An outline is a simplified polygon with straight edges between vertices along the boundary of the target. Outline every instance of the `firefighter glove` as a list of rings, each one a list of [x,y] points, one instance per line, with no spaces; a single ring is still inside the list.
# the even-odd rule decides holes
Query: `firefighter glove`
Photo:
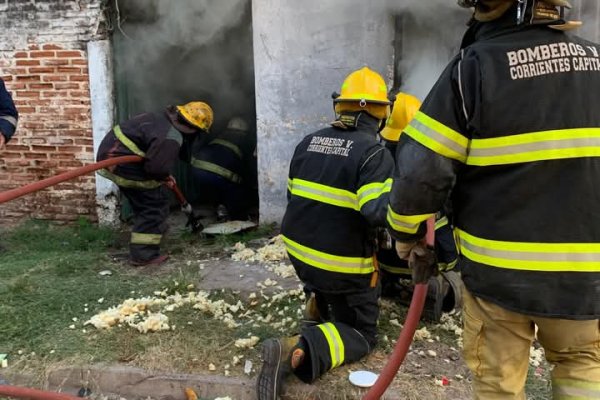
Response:
[[[437,266],[435,253],[433,249],[422,243],[417,243],[410,251],[408,259],[408,264],[412,274],[412,279],[414,284],[425,283],[429,282],[429,278],[437,274]]]
[[[395,246],[397,254],[400,259],[407,260],[409,257],[411,251],[417,244],[417,242],[402,242],[396,241]]]

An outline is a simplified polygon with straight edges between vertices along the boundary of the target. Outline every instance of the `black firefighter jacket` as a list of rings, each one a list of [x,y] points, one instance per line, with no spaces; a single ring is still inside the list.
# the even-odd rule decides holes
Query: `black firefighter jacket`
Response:
[[[359,113],[356,129],[325,128],[307,136],[297,145],[290,165],[288,184],[288,204],[282,223],[281,231],[290,257],[299,277],[308,288],[330,293],[346,293],[363,291],[369,288],[375,271],[374,258],[375,248],[373,228],[384,225],[393,166],[391,154],[376,139],[378,121],[364,113]]]
[[[471,31],[474,41],[452,60],[401,137],[388,215],[389,228],[397,239],[405,241],[423,236],[423,221],[441,208],[451,195],[461,258],[459,262],[466,287],[475,295],[508,309],[525,314],[572,319],[596,319],[600,317],[600,114],[600,46],[541,25],[515,27],[512,14],[498,21],[481,24]]]
[[[182,134],[173,127],[166,113],[142,113],[114,127],[105,137],[100,145],[97,157],[98,161],[126,155],[139,155],[144,157],[144,161],[140,163],[122,164],[99,171],[100,175],[112,180],[119,186],[142,189],[150,189],[160,186],[161,182],[168,177],[178,158],[183,139]]]

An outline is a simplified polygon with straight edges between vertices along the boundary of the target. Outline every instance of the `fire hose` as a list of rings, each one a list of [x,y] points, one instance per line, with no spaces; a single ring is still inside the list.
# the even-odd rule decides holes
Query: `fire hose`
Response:
[[[7,202],[25,195],[74,178],[109,166],[120,164],[140,162],[144,159],[139,156],[125,156],[117,157],[90,164],[83,167],[79,168],[39,181],[20,187],[0,193],[0,204]]]
[[[0,397],[4,396],[8,397],[41,400],[81,400],[81,398],[76,396],[61,393],[51,392],[39,390],[16,386],[0,385]]]
[[[423,310],[427,294],[428,286],[426,282],[421,284],[416,284],[413,293],[407,316],[399,337],[393,351],[379,376],[374,384],[363,397],[362,400],[379,400],[391,383],[405,358],[411,344]],[[429,246],[433,247],[434,243],[435,222],[434,218],[430,218],[427,222],[427,230],[426,241]]]
[[[115,165],[131,163],[135,163],[143,161],[143,157],[135,155],[123,156],[112,158],[94,163],[39,181],[0,193],[0,204],[4,203],[34,192],[100,169]],[[196,232],[202,229],[202,225],[194,214],[191,206],[187,201],[173,178],[169,177],[165,183],[166,186],[173,191],[181,206],[182,211],[188,216],[188,222],[187,226],[191,226],[192,232]]]

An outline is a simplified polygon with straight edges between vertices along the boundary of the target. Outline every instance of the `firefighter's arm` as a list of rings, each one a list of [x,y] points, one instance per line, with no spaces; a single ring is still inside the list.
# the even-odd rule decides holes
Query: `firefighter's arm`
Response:
[[[443,208],[451,193],[456,181],[457,172],[466,162],[470,140],[469,135],[475,124],[479,89],[476,70],[478,67],[476,59],[465,60],[462,56],[457,56],[444,71],[414,118],[404,130],[399,142],[396,155],[396,166],[387,217],[388,228],[392,236],[399,242],[414,243],[424,238],[426,227],[424,222]],[[460,75],[466,71],[469,75],[469,86],[465,86],[465,78]]]
[[[386,213],[386,208],[389,201],[389,192],[391,188],[392,181],[391,177],[393,172],[394,166],[393,160],[391,154],[382,145],[377,145],[370,149],[364,156],[360,166],[357,193],[358,205],[361,213],[372,227],[385,227]]]
[[[18,118],[18,113],[11,96],[6,89],[3,80],[0,78],[0,133],[3,137],[4,143],[8,142],[13,135],[16,129]]]
[[[145,172],[154,179],[158,180],[162,180],[166,179],[174,168],[175,164],[179,157],[179,153],[183,139],[180,133],[171,128],[164,139],[160,135],[156,135],[154,140],[152,141],[148,150],[146,153],[146,160],[144,164]]]

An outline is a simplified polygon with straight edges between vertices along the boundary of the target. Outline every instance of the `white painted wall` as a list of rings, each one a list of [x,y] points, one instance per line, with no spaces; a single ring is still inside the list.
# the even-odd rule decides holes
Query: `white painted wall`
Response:
[[[91,105],[94,155],[96,155],[100,144],[107,132],[114,126],[115,103],[112,57],[112,51],[109,39],[87,42]],[[119,221],[118,187],[110,181],[96,174],[96,190],[97,210],[99,223],[105,225],[117,225]]]
[[[339,90],[344,77],[352,71],[366,65],[380,73],[390,80],[393,74],[393,18],[380,7],[373,7],[369,2],[352,0],[305,0],[301,1],[253,0],[253,28],[256,100],[260,213],[261,223],[280,222],[285,210],[288,166],[295,146],[305,135],[325,126],[334,118],[331,93]]]

